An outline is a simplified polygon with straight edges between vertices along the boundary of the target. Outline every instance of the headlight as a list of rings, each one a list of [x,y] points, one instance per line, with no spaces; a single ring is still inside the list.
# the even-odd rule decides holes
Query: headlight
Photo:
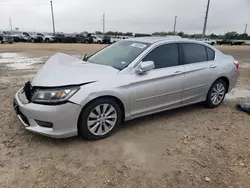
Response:
[[[63,103],[65,102],[73,95],[78,91],[80,87],[75,87],[71,88],[67,88],[49,89],[43,89],[37,90],[34,94],[32,98],[32,102],[39,103],[50,104],[54,104]]]

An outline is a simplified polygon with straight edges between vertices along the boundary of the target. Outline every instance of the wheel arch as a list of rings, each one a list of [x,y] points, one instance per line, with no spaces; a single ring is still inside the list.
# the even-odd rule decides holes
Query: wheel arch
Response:
[[[100,96],[95,98],[91,100],[85,105],[84,105],[78,118],[77,125],[78,130],[79,128],[79,123],[80,117],[82,113],[86,108],[89,105],[94,101],[98,100],[99,99],[107,98],[115,100],[120,107],[122,112],[122,121],[126,120],[125,119],[125,107],[122,101],[117,97],[110,95],[103,95],[105,96]]]
[[[230,84],[229,79],[225,76],[223,76],[219,78],[215,81],[222,79],[220,80],[222,80],[226,83],[227,87],[226,89],[226,93],[228,93],[229,85]]]

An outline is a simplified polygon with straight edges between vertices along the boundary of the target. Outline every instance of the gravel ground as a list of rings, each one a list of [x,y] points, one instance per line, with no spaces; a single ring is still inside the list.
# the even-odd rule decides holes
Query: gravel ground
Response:
[[[250,46],[219,46],[218,48],[224,52],[235,56],[239,61],[244,63],[240,69],[241,73],[237,87],[221,106],[216,109],[207,109],[201,104],[194,105],[141,118],[128,122],[114,135],[104,140],[92,142],[86,141],[78,137],[58,140],[43,137],[26,131],[16,117],[12,105],[12,98],[15,92],[22,86],[24,82],[30,79],[41,66],[41,63],[51,55],[59,51],[75,55],[94,52],[104,46],[100,45],[65,44],[20,44],[0,45],[0,171],[0,188],[31,188],[35,187],[58,188],[81,188],[138,187],[167,187],[172,188],[183,187],[201,188],[205,187],[228,188],[243,188],[250,187],[250,116],[235,109],[235,104],[240,101],[245,102],[250,101],[250,66],[246,63],[250,61]],[[39,58],[29,67],[15,68],[15,62],[24,57]],[[16,59],[11,56],[8,62],[3,62],[2,52],[18,52]]]

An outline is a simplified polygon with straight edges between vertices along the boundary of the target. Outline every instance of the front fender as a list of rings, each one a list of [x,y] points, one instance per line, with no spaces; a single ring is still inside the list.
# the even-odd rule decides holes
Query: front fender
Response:
[[[127,86],[125,86],[109,89],[105,89],[101,87],[98,87],[99,84],[91,84],[87,85],[83,85],[79,91],[69,99],[69,101],[77,104],[82,106],[83,107],[91,101],[100,97],[105,97],[107,96],[114,97],[120,100],[123,104],[125,112],[125,119],[128,120],[130,116],[129,89],[127,89]]]

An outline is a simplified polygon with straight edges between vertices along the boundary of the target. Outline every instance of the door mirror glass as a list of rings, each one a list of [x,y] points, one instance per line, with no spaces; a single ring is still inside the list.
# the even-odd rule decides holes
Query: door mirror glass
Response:
[[[136,71],[136,73],[141,74],[151,70],[155,68],[155,65],[153,61],[143,61],[145,62],[141,62],[137,68]]]

